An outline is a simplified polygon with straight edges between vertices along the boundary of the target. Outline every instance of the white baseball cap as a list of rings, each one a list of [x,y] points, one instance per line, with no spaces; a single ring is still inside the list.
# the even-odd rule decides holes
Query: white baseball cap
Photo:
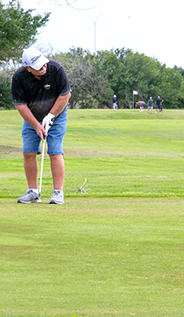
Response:
[[[35,70],[39,70],[43,65],[49,62],[49,61],[38,49],[34,48],[28,48],[23,52],[22,59],[25,66],[28,66],[34,68]]]

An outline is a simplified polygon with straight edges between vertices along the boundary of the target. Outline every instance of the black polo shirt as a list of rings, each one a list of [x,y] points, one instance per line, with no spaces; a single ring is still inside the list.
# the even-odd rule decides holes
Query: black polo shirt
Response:
[[[159,106],[160,106],[160,104],[162,100],[161,98],[157,98],[156,101],[156,105]]]
[[[36,78],[23,66],[18,69],[13,76],[12,81],[12,92],[13,104],[18,106],[19,105],[27,104],[27,105],[35,117],[38,121],[42,121],[43,119],[49,112],[53,106],[57,98],[60,96],[68,94],[70,91],[70,86],[67,77],[63,68],[59,63],[53,60],[49,60],[47,64],[47,69],[46,74],[42,76],[40,80]]]

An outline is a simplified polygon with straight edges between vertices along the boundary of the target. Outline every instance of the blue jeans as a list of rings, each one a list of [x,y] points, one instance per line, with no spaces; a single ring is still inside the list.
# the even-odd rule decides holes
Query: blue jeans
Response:
[[[47,139],[48,149],[47,154],[52,155],[64,154],[63,149],[63,139],[66,132],[67,118],[67,108],[54,120],[53,124],[49,130],[48,133]],[[40,154],[41,152],[40,144],[41,140],[39,136],[37,134],[35,129],[25,121],[24,121],[22,129],[23,145],[23,153],[32,153],[32,152]]]

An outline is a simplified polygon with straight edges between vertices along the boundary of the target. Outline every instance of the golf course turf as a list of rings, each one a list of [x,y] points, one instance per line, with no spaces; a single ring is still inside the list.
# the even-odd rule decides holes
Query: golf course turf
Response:
[[[49,317],[53,316],[72,317],[130,316],[163,317],[184,317],[184,193],[184,137],[184,110],[165,110],[160,114],[141,112],[137,110],[68,110],[68,125],[64,141],[65,179],[64,187],[65,205],[48,205],[52,192],[52,179],[48,154],[45,155],[42,186],[41,204],[17,204],[17,199],[27,190],[27,186],[23,165],[21,131],[22,119],[16,110],[0,111],[0,131],[1,135],[0,154],[0,257],[0,317]],[[39,169],[41,161],[41,154],[38,158]]]

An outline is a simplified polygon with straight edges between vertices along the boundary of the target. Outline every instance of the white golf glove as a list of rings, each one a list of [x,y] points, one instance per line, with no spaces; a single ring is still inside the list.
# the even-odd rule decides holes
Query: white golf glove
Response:
[[[42,124],[45,128],[47,135],[48,133],[48,131],[52,125],[55,118],[55,115],[51,113],[50,113],[43,119]]]

